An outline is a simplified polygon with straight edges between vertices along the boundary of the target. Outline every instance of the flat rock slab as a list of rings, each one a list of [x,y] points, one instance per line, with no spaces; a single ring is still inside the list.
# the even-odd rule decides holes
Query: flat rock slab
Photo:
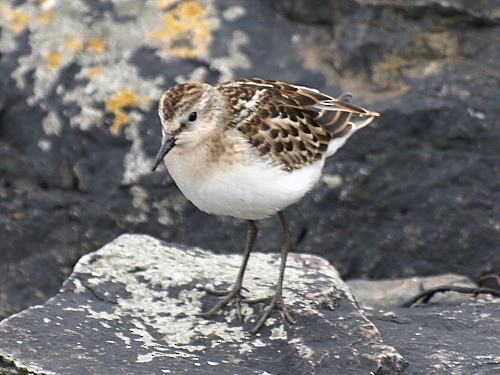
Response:
[[[360,310],[351,293],[328,262],[316,256],[291,254],[285,278],[285,299],[296,321],[295,326],[285,322],[277,311],[261,331],[252,337],[245,332],[255,324],[265,305],[243,305],[243,323],[238,319],[233,305],[227,306],[215,320],[196,318],[195,313],[215,305],[217,297],[205,294],[199,287],[213,281],[216,287],[228,287],[233,281],[241,260],[240,255],[217,255],[198,249],[171,245],[145,235],[123,235],[99,250],[82,258],[58,294],[43,305],[33,307],[0,322],[0,371],[16,374],[103,374],[107,373],[148,374],[172,373],[205,374],[209,373],[226,374],[330,374],[353,373],[398,374],[408,365],[395,349],[383,342],[377,329]],[[244,283],[250,297],[267,296],[277,275],[279,260],[276,255],[256,253],[251,257]]]

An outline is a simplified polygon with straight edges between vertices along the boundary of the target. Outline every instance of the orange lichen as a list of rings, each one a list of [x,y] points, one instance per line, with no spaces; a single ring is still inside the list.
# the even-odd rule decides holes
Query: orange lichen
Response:
[[[208,17],[206,9],[199,5],[196,1],[192,0],[181,3],[175,7],[162,17],[163,28],[149,33],[147,38],[152,41],[159,41],[165,49],[170,55],[185,58],[197,57],[207,51],[209,45],[213,38],[212,31],[214,26]]]
[[[111,98],[106,101],[106,110],[114,114],[114,119],[112,124],[109,129],[112,134],[117,135],[120,131],[123,126],[127,124],[129,118],[128,114],[124,110],[124,108],[129,107],[134,107],[138,105],[139,99],[138,95],[134,92],[130,90],[118,90]]]
[[[90,78],[94,78],[98,76],[103,74],[104,70],[104,68],[100,66],[98,66],[93,68],[88,71],[87,76]]]
[[[157,0],[156,3],[156,7],[160,9],[165,9],[169,7],[173,4],[174,4],[176,0]]]
[[[71,36],[66,39],[66,45],[69,49],[74,51],[76,52],[80,52],[83,50],[84,46],[83,42],[81,40],[74,36]]]
[[[50,69],[58,69],[61,64],[61,55],[59,52],[53,51],[49,51],[47,52],[46,52],[44,57]]]
[[[118,111],[119,112],[114,113],[114,119],[112,124],[109,129],[110,131],[113,135],[117,135],[120,131],[122,127],[128,123],[129,117],[127,113],[122,110]]]
[[[11,10],[4,8],[2,10],[3,17],[4,16],[9,24],[10,30],[15,33],[18,33],[24,30],[28,25],[31,22],[32,18],[28,13],[23,10],[19,8],[15,8]]]
[[[138,102],[138,95],[134,92],[130,90],[118,90],[114,96],[107,100],[106,105],[106,109],[109,111],[114,112],[124,107],[132,106],[136,106]]]
[[[88,45],[91,51],[96,54],[101,54],[105,52],[106,47],[105,43],[102,39],[95,37],[93,37],[89,39]]]
[[[53,16],[52,12],[47,10],[46,11],[42,11],[39,18],[39,22],[42,24],[46,24],[50,22],[52,20]]]

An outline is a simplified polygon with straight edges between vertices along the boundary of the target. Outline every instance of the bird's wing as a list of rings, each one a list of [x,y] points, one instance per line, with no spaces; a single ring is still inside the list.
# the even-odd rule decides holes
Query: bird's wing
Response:
[[[299,168],[329,155],[329,145],[336,139],[346,139],[357,130],[369,124],[378,113],[369,111],[349,103],[350,95],[344,95],[337,99],[311,88],[278,82],[259,79],[242,79],[221,84],[217,87],[229,102],[230,123],[237,129],[256,147],[260,155],[267,155],[284,169],[291,170]]]

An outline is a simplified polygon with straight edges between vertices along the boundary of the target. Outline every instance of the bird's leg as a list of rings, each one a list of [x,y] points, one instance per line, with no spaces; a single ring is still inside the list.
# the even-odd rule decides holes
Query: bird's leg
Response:
[[[283,228],[280,266],[278,279],[274,295],[266,300],[270,300],[270,304],[266,308],[264,313],[255,326],[249,333],[254,334],[258,332],[263,326],[270,315],[276,306],[280,305],[284,316],[292,324],[295,322],[288,311],[283,299],[282,290],[282,286],[284,278],[287,256],[290,247],[291,239],[291,234],[289,226],[283,212],[280,211],[278,214]],[[244,301],[247,302],[256,302],[257,300],[252,301]]]
[[[249,257],[255,241],[257,233],[257,227],[254,220],[247,220],[247,238],[243,257],[243,261],[240,268],[235,282],[230,290],[217,290],[206,287],[202,288],[207,292],[215,295],[224,296],[214,307],[207,311],[197,314],[198,316],[206,318],[212,317],[218,314],[221,309],[234,299],[235,301],[238,316],[241,320],[241,307],[240,305],[242,300],[241,293],[243,276],[249,259]]]

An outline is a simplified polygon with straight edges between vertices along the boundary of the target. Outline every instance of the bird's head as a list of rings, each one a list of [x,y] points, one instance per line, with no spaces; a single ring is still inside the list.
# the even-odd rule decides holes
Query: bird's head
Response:
[[[159,151],[155,158],[152,170],[154,171],[168,153],[173,147],[177,147],[187,149],[195,147],[201,142],[209,138],[217,129],[223,121],[223,117],[225,112],[225,102],[223,97],[216,87],[203,83],[183,83],[175,86],[164,92],[161,97],[158,110],[162,128],[162,143]]]

